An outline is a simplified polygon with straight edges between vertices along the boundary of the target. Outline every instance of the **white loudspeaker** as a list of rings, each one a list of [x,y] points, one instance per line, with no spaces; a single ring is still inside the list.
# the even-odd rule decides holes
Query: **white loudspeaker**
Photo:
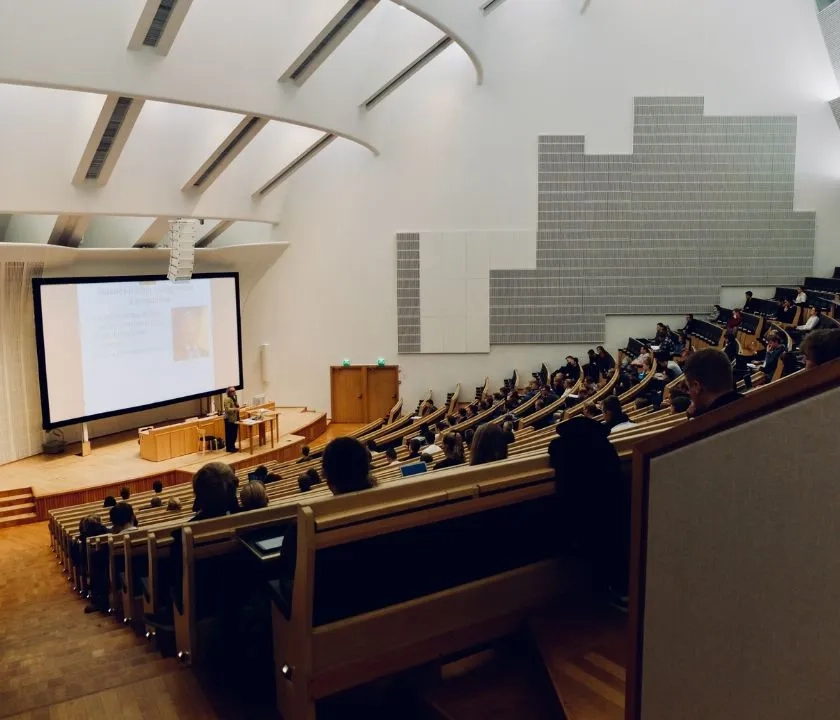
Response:
[[[198,219],[181,219],[169,221],[170,263],[168,277],[169,281],[176,281],[189,280],[192,275],[194,265],[195,247],[198,229]]]
[[[270,367],[269,369],[270,361],[270,344],[265,343],[260,346],[261,378],[263,383],[270,383]]]

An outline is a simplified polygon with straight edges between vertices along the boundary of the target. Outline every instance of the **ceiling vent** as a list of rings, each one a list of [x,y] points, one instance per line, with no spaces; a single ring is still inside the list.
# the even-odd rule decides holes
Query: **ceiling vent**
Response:
[[[365,101],[362,105],[366,110],[370,110],[422,68],[447,48],[454,43],[451,37],[445,36],[418,58],[410,64],[391,80]]]
[[[204,248],[208,246],[217,238],[234,224],[234,221],[229,220],[219,222],[196,242],[195,247],[198,248]]]
[[[74,185],[87,184],[104,185],[108,180],[143,105],[144,101],[124,96],[108,96],[103,107],[73,180]]]
[[[377,4],[380,0],[350,0],[294,62],[279,80],[291,82],[298,86],[302,85]]]
[[[481,7],[481,11],[486,15],[490,14],[493,11],[502,5],[506,0],[490,0],[484,3]]]
[[[239,154],[256,136],[268,123],[268,119],[256,116],[246,116],[233,130],[217,149],[181,189],[185,191],[206,190]]]
[[[128,45],[129,50],[139,50],[147,48],[161,55],[165,55],[169,52],[189,10],[193,0],[146,0],[145,4]]]
[[[253,199],[258,199],[264,197],[293,174],[316,155],[328,146],[337,136],[331,133],[327,133],[295,159],[288,165],[253,194]]]

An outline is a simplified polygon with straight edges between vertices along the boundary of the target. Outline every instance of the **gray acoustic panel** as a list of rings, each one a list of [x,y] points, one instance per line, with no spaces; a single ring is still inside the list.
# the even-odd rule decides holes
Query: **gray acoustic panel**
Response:
[[[835,119],[840,129],[840,97],[839,97],[829,102],[829,104],[832,110]]]
[[[765,286],[792,284],[813,272],[816,213],[793,210],[797,122],[795,117],[706,117],[703,97],[652,97],[635,99],[634,145],[632,154],[586,155],[584,136],[541,136],[538,141],[538,203],[536,269],[490,270],[489,299],[490,344],[596,343],[604,340],[606,314],[678,314],[706,309],[719,301],[720,285]],[[420,352],[419,235],[398,235],[398,303],[400,352]]]
[[[537,270],[491,271],[490,294],[490,343],[584,343],[604,341],[605,313],[681,313],[706,308],[718,301],[721,284],[768,285],[794,283],[812,271],[815,227],[815,213],[793,211],[794,169],[797,125],[794,117],[705,117],[703,98],[655,97],[635,100],[634,152],[630,155],[586,155],[583,136],[545,136],[539,138]]]
[[[818,12],[818,19],[827,48],[831,59],[835,74],[840,82],[840,2],[835,2]]]
[[[419,353],[421,336],[420,327],[420,241],[418,233],[398,233],[397,238],[397,303],[398,325],[398,353]]]

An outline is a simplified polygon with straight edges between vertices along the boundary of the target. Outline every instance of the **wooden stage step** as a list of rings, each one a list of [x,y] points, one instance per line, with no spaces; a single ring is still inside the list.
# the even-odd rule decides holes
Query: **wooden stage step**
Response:
[[[35,503],[31,488],[22,488],[0,492],[0,529],[37,521],[37,515]]]
[[[600,609],[578,605],[574,606],[560,606],[532,618],[530,625],[533,641],[538,648],[557,695],[569,720],[623,720],[624,712],[627,653],[629,642],[627,616],[607,606]]]

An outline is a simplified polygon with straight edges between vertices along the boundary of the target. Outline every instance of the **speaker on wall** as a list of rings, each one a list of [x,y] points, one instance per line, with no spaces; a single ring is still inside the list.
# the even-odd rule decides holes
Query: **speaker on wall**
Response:
[[[260,346],[261,379],[263,383],[269,383],[270,381],[269,355],[270,351],[270,344],[265,343]]]

